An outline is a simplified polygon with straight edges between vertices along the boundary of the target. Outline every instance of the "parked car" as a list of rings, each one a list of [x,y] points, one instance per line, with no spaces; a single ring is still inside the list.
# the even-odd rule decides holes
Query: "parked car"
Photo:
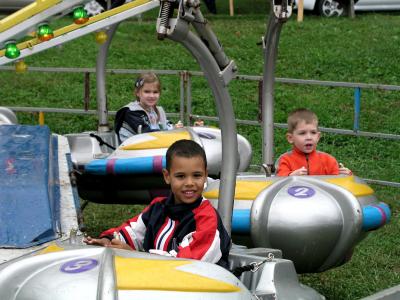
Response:
[[[318,14],[326,17],[339,16],[344,15],[346,11],[350,2],[349,0],[304,0],[304,10],[314,11]],[[375,11],[396,10],[400,10],[400,0],[354,0],[355,4],[354,8],[356,12],[357,11]],[[297,2],[298,0],[294,1]]]

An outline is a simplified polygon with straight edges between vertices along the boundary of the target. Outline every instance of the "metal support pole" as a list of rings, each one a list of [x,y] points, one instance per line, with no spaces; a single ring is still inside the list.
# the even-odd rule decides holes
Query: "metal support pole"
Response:
[[[268,30],[264,40],[264,57],[263,86],[262,94],[263,96],[262,108],[263,144],[263,163],[272,169],[274,165],[274,95],[275,73],[275,68],[278,49],[279,38],[282,24],[277,18],[271,16],[269,20]]]
[[[167,37],[182,44],[195,57],[204,73],[213,94],[216,105],[219,118],[222,137],[222,161],[218,209],[224,225],[230,234],[232,226],[231,225],[236,174],[238,163],[238,151],[236,126],[234,112],[232,102],[227,87],[226,81],[222,78],[223,74],[215,58],[202,40],[189,30],[188,23],[180,19],[170,19],[170,23],[171,28],[167,35]]]
[[[90,96],[90,74],[89,72],[85,72],[84,75],[84,108],[86,112],[89,108]]]
[[[349,3],[348,11],[350,19],[351,18],[355,18],[354,2],[354,0],[350,0]]]
[[[108,53],[109,48],[113,37],[119,24],[119,23],[111,26],[109,30],[107,30],[107,35],[108,37],[106,42],[100,46],[99,52],[97,57],[96,68],[96,75],[97,97],[97,107],[99,119],[98,120],[98,132],[106,132],[110,131],[108,120],[108,112],[107,103],[106,88],[105,84],[106,70],[106,65]]]
[[[359,88],[355,88],[354,91],[354,120],[353,129],[356,133],[357,132],[360,130],[359,125],[360,114],[361,106],[361,89]]]
[[[186,72],[186,109],[187,125],[190,126],[191,124],[192,107],[192,103],[191,84],[191,76],[189,72]]]
[[[179,120],[183,122],[183,121],[185,117],[185,71],[181,72],[179,77],[180,79],[180,105]],[[187,125],[189,124],[184,124]]]
[[[263,81],[262,79],[258,81],[258,110],[257,119],[259,123],[262,123],[262,119],[263,105]]]
[[[262,99],[262,113],[263,143],[262,148],[263,164],[269,168],[270,173],[274,172],[274,95],[275,73],[275,68],[278,50],[278,46],[280,34],[283,25],[291,15],[292,11],[291,0],[273,0],[272,2],[268,28],[263,40],[264,60]]]

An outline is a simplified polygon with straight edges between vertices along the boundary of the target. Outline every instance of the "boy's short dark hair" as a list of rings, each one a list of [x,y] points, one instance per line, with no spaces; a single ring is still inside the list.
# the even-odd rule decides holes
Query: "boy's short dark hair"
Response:
[[[305,121],[306,124],[311,124],[309,123],[316,122],[318,126],[318,118],[314,112],[308,109],[304,108],[300,108],[295,110],[290,113],[287,120],[288,130],[289,133],[293,133],[297,126],[300,122]]]
[[[169,172],[171,166],[173,157],[176,156],[188,158],[190,158],[198,156],[202,158],[204,162],[205,169],[207,169],[207,161],[205,152],[203,148],[197,143],[191,140],[179,140],[175,142],[168,148],[166,155],[166,168]]]

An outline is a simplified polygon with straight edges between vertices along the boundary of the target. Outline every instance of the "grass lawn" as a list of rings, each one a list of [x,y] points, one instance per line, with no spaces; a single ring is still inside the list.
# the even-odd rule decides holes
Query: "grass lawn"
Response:
[[[294,15],[282,28],[276,73],[276,77],[399,85],[400,64],[398,52],[400,41],[400,13],[363,13],[352,19],[345,18],[325,19],[307,14],[303,23],[297,23]],[[352,260],[344,266],[318,274],[301,275],[299,280],[319,291],[329,299],[358,299],[383,289],[400,283],[400,249],[398,245],[398,233],[400,229],[398,218],[400,207],[398,199],[399,189],[389,187],[373,186],[379,199],[391,205],[392,219],[389,225],[380,230],[373,232],[356,247]],[[143,15],[140,21],[134,18],[121,24],[111,45],[108,68],[199,70],[199,66],[183,47],[169,40],[161,41],[156,40],[154,11]],[[261,75],[263,67],[263,54],[259,43],[266,30],[266,1],[252,0],[235,1],[235,17],[229,17],[227,3],[217,1],[218,15],[206,14],[211,26],[219,38],[228,56],[236,61],[240,74]],[[0,70],[0,106],[23,106],[73,108],[83,108],[83,74],[47,73],[28,72],[22,75]],[[361,177],[400,182],[399,141],[324,134],[318,149],[332,154]],[[353,119],[353,89],[334,88],[277,83],[276,88],[275,122],[285,123],[288,112],[297,107],[308,107],[318,114],[321,126],[352,129]],[[400,134],[400,92],[362,89],[360,128],[364,131]],[[28,66],[55,67],[94,67],[98,47],[91,35],[25,59]],[[104,229],[116,225],[136,212],[137,206],[110,205],[105,206],[90,203],[85,210],[85,220],[90,234],[96,235]],[[234,80],[229,87],[237,119],[257,120],[258,100],[257,82],[246,82]],[[78,132],[95,129],[96,118],[56,114],[46,114],[46,122],[55,133]],[[107,78],[107,90],[110,110],[115,110],[132,99],[132,76],[109,74]],[[194,76],[192,86],[193,108],[195,114],[215,116],[215,111],[213,99],[204,78]],[[161,103],[168,112],[179,112],[179,88],[177,77],[162,76],[163,89]],[[238,126],[238,131],[249,139],[254,149],[253,164],[261,163],[261,129],[253,126]],[[284,138],[285,131],[276,129],[275,153],[280,154],[290,148]],[[37,123],[37,116],[27,113],[18,113],[20,123],[29,124]],[[96,109],[95,76],[91,76],[91,109]],[[65,18],[54,23],[55,28],[72,22]]]

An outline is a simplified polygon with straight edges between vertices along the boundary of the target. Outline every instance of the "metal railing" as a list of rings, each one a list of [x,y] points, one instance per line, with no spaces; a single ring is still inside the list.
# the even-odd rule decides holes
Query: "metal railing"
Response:
[[[390,91],[400,91],[400,86],[394,85],[372,84],[313,80],[282,78],[276,78],[276,82],[288,84],[307,85],[312,85],[328,87],[335,87],[350,88],[354,89],[354,108],[353,129],[345,129],[321,127],[319,129],[323,132],[355,136],[369,137],[396,140],[400,140],[400,135],[387,133],[362,131],[360,130],[361,100],[361,89],[370,89]],[[172,75],[179,76],[180,84],[180,113],[166,113],[170,117],[178,117],[186,124],[191,124],[192,120],[198,118],[208,121],[219,122],[218,117],[194,114],[192,111],[192,87],[191,76],[203,76],[203,72],[197,71],[175,70],[151,70],[159,75]],[[95,73],[95,68],[34,67],[30,67],[28,71],[41,72],[72,73],[85,73],[84,82],[85,95],[89,94],[88,93],[89,86],[88,82],[89,78],[88,74]],[[97,114],[97,110],[81,109],[70,109],[39,107],[8,107],[14,111],[24,112],[53,113],[88,114],[94,115]],[[113,74],[139,74],[150,70],[116,69],[107,69],[106,73]],[[235,80],[242,80],[259,82],[258,88],[261,89],[262,76],[252,75],[237,75]],[[400,187],[400,183],[396,182],[369,179],[365,179],[367,182],[382,185],[396,187]],[[236,119],[237,124],[255,126],[261,126],[261,120],[246,120]],[[0,71],[14,71],[15,67],[4,66],[0,66]],[[287,128],[287,125],[282,123],[274,123],[274,128]],[[115,115],[117,111],[108,111],[111,116]]]

